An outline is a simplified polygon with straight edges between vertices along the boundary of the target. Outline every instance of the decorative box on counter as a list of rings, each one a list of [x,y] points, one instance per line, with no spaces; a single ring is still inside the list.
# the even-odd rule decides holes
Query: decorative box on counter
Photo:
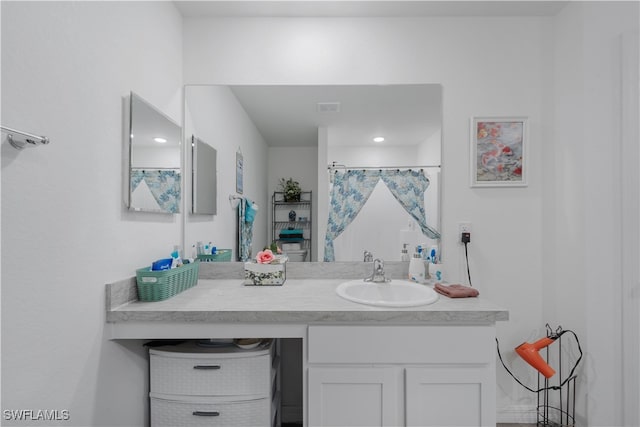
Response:
[[[267,286],[278,286],[283,285],[286,279],[286,263],[288,259],[286,256],[278,256],[270,263],[265,264],[254,262],[245,262],[244,267],[245,280],[244,281],[244,285]]]

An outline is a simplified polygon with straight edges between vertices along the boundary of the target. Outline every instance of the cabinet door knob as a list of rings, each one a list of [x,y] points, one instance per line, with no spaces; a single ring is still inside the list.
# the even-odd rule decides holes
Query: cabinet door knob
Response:
[[[196,365],[192,368],[196,369],[207,370],[217,370],[221,369],[221,366],[219,365]]]
[[[213,417],[218,416],[221,414],[217,411],[195,411],[191,414],[195,416],[209,416]]]

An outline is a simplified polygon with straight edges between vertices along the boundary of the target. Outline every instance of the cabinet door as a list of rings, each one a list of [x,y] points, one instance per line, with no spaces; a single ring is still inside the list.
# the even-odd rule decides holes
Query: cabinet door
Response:
[[[401,388],[401,372],[398,368],[386,367],[361,368],[356,367],[310,367],[308,379],[309,426],[397,426],[400,420],[399,399]]]
[[[405,373],[406,395],[406,426],[436,426],[440,427],[449,426],[495,426],[495,370],[489,365],[459,365],[448,367],[434,367],[406,368]]]

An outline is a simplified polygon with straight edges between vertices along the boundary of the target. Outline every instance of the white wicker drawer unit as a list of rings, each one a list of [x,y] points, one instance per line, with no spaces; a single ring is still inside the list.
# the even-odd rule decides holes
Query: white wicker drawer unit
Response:
[[[151,423],[153,427],[168,426],[172,427],[179,426],[274,426],[279,424],[279,358],[277,354],[275,340],[268,340],[255,349],[244,350],[231,345],[214,347],[201,345],[196,341],[189,341],[178,345],[164,346],[149,349],[150,359],[150,391]]]
[[[212,403],[202,399],[199,404],[195,399],[191,401],[166,400],[152,397],[151,402],[152,422],[153,426],[182,427],[219,426],[223,427],[234,426],[269,426],[270,401],[266,398],[242,401]]]

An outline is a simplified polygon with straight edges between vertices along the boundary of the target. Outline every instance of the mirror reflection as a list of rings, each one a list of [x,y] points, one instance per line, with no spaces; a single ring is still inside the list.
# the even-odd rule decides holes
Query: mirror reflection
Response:
[[[180,212],[181,192],[181,127],[174,122],[153,106],[132,91],[130,97],[129,167],[129,183],[128,206],[131,210],[174,214]]]
[[[329,193],[324,204],[331,207],[328,216],[320,225],[327,224],[328,238],[323,243],[324,261],[364,261],[366,251],[374,257],[390,261],[401,261],[404,247],[410,257],[418,246],[430,248],[439,246],[440,214],[440,188],[442,89],[440,85],[419,84],[412,85],[349,86],[352,97],[342,96],[354,108],[354,117],[344,124],[327,128],[327,161],[329,168],[329,185],[324,193]],[[357,212],[354,218],[350,212]],[[334,206],[344,206],[338,210]]]
[[[191,146],[192,150],[191,165],[192,163],[192,188],[191,213],[198,214],[215,215],[217,206],[216,200],[217,194],[217,181],[216,177],[217,155],[217,151],[211,146],[197,137],[192,136]]]
[[[245,178],[249,197],[268,207],[259,211],[257,217],[258,231],[254,233],[255,247],[271,242],[276,218],[272,218],[272,197],[282,177],[291,177],[300,182],[302,189],[313,193],[313,223],[306,225],[313,229],[313,258],[308,260],[363,261],[364,251],[372,253],[373,257],[400,261],[405,243],[410,256],[418,244],[431,248],[439,246],[442,95],[442,87],[437,84],[408,84],[404,85],[248,85],[189,86],[185,91],[185,108],[188,112],[186,123],[205,137],[221,138],[231,144],[243,141],[242,149],[252,166],[248,171],[266,169],[267,183],[251,184],[253,180]],[[424,193],[419,193],[424,203],[425,221],[408,212],[407,202],[402,203],[389,187],[390,183],[378,182],[353,220],[336,236],[332,238],[333,253],[327,258],[325,236],[330,219],[331,195],[335,174],[358,169],[394,171],[411,169],[426,176],[428,183]],[[220,169],[219,193],[235,194],[231,179],[225,184],[225,176],[233,176],[233,168],[225,165],[232,161],[231,152],[222,144]],[[192,235],[202,234],[202,224],[188,223],[186,229],[188,244]],[[426,226],[437,233],[425,235]],[[373,140],[380,136],[385,137],[382,143]],[[246,143],[252,139],[260,139],[254,143]]]

